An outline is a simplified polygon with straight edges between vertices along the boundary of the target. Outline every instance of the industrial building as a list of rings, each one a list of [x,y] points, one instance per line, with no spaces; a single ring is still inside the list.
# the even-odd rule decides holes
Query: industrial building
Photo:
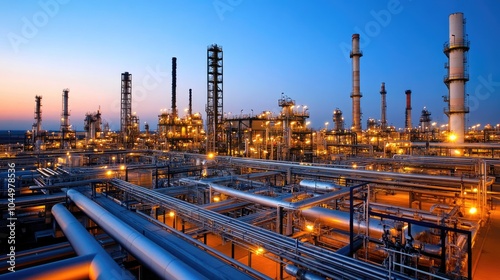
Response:
[[[450,14],[450,38],[443,50],[449,60],[445,82],[449,89],[447,113],[450,124],[441,127],[432,122],[431,112],[423,107],[419,121],[412,120],[411,90],[393,93],[385,82],[380,84],[380,121],[369,117],[363,130],[360,82],[360,34],[352,34],[352,125],[346,125],[341,108],[332,109],[332,128],[313,129],[309,126],[310,109],[283,92],[275,98],[281,111],[257,110],[250,113],[223,111],[223,48],[215,43],[207,48],[206,122],[192,107],[193,90],[188,91],[189,108],[183,114],[177,110],[177,57],[172,57],[171,109],[160,111],[155,132],[146,123],[142,131],[139,119],[132,109],[132,73],[122,72],[120,82],[120,132],[111,132],[100,109],[83,117],[84,131],[80,134],[72,129],[69,117],[69,89],[63,89],[60,132],[49,132],[42,129],[42,96],[35,96],[35,124],[25,133],[24,151],[12,151],[10,146],[4,147],[6,156],[0,159],[2,235],[6,240],[13,235],[7,218],[15,216],[15,250],[8,248],[1,257],[0,279],[390,279],[473,279],[492,219],[497,217],[500,192],[500,125],[466,129],[465,122],[466,107],[464,87],[468,78],[465,57],[469,47],[464,28],[464,14]],[[406,94],[405,127],[397,130],[387,119],[387,93]]]

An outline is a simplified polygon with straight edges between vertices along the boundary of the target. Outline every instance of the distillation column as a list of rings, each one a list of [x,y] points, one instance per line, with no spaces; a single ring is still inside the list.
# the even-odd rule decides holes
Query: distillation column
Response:
[[[191,117],[192,115],[192,89],[189,89],[189,99],[188,112],[188,116]]]
[[[120,130],[123,144],[128,147],[128,143],[132,141],[130,138],[132,127],[132,110],[131,106],[132,102],[132,76],[129,72],[125,72],[121,74],[121,100],[120,123]]]
[[[333,117],[334,129],[335,131],[339,131],[344,130],[344,119],[342,115],[343,114],[341,110],[338,108],[336,108],[333,113]]]
[[[352,113],[353,121],[352,130],[357,133],[357,137],[361,137],[361,115],[360,100],[362,96],[360,89],[360,57],[362,56],[362,52],[359,49],[359,34],[352,34],[352,51],[350,52],[350,56],[352,59],[352,91],[351,95],[352,101]]]
[[[172,87],[171,106],[172,116],[174,120],[177,116],[176,96],[176,77],[177,63],[177,59],[176,57],[172,57]]]
[[[34,142],[36,138],[40,136],[41,130],[42,117],[41,102],[42,96],[38,96],[38,94],[35,98],[35,113],[34,118],[36,122],[33,125],[33,140]]]
[[[380,91],[381,97],[381,127],[382,131],[385,131],[387,128],[386,109],[387,109],[386,100],[386,95],[387,93],[385,89],[385,84],[386,83],[382,82]]]
[[[207,102],[206,106],[207,120],[207,145],[206,149],[207,153],[218,152],[217,143],[222,143],[221,139],[223,132],[223,63],[223,54],[222,47],[216,44],[210,45],[207,50]]]
[[[465,83],[470,79],[466,71],[467,68],[466,55],[469,49],[469,42],[465,33],[465,21],[463,13],[454,13],[449,16],[449,42],[445,43],[444,52],[448,58],[448,62],[446,66],[448,69],[448,73],[445,77],[444,81],[449,90],[449,96],[444,100],[448,102],[448,108],[445,108],[445,112],[449,118],[449,130],[450,134],[455,136],[455,143],[464,143],[465,125],[465,115],[469,110],[465,103]]]
[[[411,130],[412,126],[411,111],[412,111],[411,102],[411,90],[407,90],[405,91],[406,97],[406,101],[405,120],[405,129],[407,130]]]
[[[69,115],[68,101],[69,95],[69,89],[63,89],[62,98],[62,106],[61,123],[60,127],[61,135],[61,148],[69,148],[68,145],[69,144],[66,140],[68,132],[70,132]]]

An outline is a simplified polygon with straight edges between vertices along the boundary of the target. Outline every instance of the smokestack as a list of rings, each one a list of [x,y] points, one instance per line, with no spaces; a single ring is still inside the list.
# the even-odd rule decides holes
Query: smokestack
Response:
[[[189,89],[189,103],[188,112],[188,116],[191,116],[192,114],[192,89]]]
[[[176,71],[177,65],[176,61],[177,61],[176,57],[172,57],[172,101],[172,109],[171,109],[173,117],[175,118],[177,116],[176,97]]]
[[[34,137],[39,136],[41,129],[42,116],[41,103],[42,96],[38,96],[38,94],[35,98],[35,104],[36,102],[35,109],[35,114],[34,118],[36,122],[34,125],[35,128]]]
[[[444,52],[448,58],[448,62],[446,66],[448,69],[448,73],[445,77],[444,81],[449,89],[449,96],[447,100],[449,105],[445,112],[449,118],[449,130],[450,134],[455,136],[454,143],[463,143],[465,135],[465,114],[469,113],[469,109],[465,105],[465,83],[470,79],[466,71],[467,67],[466,60],[466,54],[469,49],[469,42],[465,33],[465,21],[463,13],[454,13],[449,16],[449,42],[445,43]]]
[[[352,34],[352,50],[350,56],[352,59],[352,91],[351,95],[352,101],[353,131],[357,133],[358,137],[361,137],[361,115],[360,100],[362,96],[360,89],[360,58],[362,54],[359,49],[359,34]]]
[[[406,97],[406,103],[405,122],[405,128],[409,130],[410,129],[412,128],[411,111],[412,110],[411,105],[411,90],[407,90],[405,91]]]
[[[380,95],[381,93],[381,128],[383,131],[387,129],[386,110],[387,107],[386,102],[386,95],[387,93],[385,89],[385,84],[383,81],[381,84]]]

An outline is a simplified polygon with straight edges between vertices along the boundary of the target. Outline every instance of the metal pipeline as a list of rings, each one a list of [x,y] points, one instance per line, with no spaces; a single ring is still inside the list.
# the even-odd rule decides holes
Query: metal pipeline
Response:
[[[50,280],[59,279],[63,280],[78,279],[89,279],[89,269],[93,262],[94,256],[90,255],[85,255],[72,258],[47,264],[24,269],[16,272],[0,275],[0,280],[22,279],[25,280]],[[121,279],[115,277],[113,278],[100,278],[103,279]],[[97,279],[95,278],[90,278],[91,279]]]
[[[97,224],[135,257],[152,270],[159,276],[165,279],[208,279],[195,271],[170,253],[166,251],[131,227],[127,225],[101,207],[77,191],[75,190],[68,190],[67,194],[70,199],[87,215]]]
[[[312,221],[318,222],[322,224],[330,226],[334,228],[349,232],[350,224],[350,214],[346,212],[319,207],[314,207],[302,210],[301,213],[303,216]],[[384,232],[384,225],[380,219],[374,218],[369,218],[369,236],[377,239],[381,239]],[[366,232],[366,224],[365,220],[359,221],[355,219],[354,230],[357,231],[362,231]],[[393,226],[392,221],[384,221],[389,227],[386,229],[391,229]]]
[[[122,270],[122,269],[101,246],[87,231],[73,215],[61,204],[57,204],[52,207],[52,213],[67,238],[71,244],[76,253],[81,256],[89,255],[94,256],[90,264],[88,277],[91,279],[132,279],[128,273]]]
[[[299,210],[307,207],[325,202],[345,195],[349,193],[349,188],[345,188],[325,194],[320,196],[314,197],[297,202],[286,202],[276,198],[257,195],[253,193],[245,192],[237,190],[223,186],[211,183],[207,184],[214,190],[224,194],[242,199],[249,200],[256,203],[266,206],[273,207],[282,207],[286,209]]]
[[[299,185],[302,187],[313,190],[314,191],[318,190],[319,191],[331,191],[336,190],[341,188],[343,187],[332,183],[322,181],[310,180],[305,179],[300,181]]]
[[[292,276],[296,277],[296,279],[307,280],[325,280],[326,278],[315,274],[305,270],[300,269],[297,267],[289,264],[285,266],[285,272]]]

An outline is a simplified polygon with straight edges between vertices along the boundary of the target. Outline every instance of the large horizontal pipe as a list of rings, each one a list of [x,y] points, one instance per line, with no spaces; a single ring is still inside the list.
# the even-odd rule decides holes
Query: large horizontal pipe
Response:
[[[81,256],[86,255],[94,256],[89,269],[89,273],[88,277],[92,279],[132,279],[111,257],[101,246],[87,231],[73,215],[61,204],[57,204],[52,207],[52,213],[65,235],[71,244],[76,253]]]
[[[75,190],[70,190],[66,193],[70,199],[87,215],[107,233],[119,243],[130,253],[153,271],[159,276],[165,279],[208,279],[191,268],[174,256],[160,247],[149,239],[140,234],[139,232],[124,223],[104,209],[77,191]]]
[[[283,170],[290,169],[308,171],[309,174],[313,174],[320,171],[328,174],[331,176],[341,176],[351,178],[356,178],[359,180],[381,179],[386,180],[388,184],[404,181],[428,183],[444,186],[459,186],[463,183],[469,185],[478,185],[480,181],[478,178],[466,178],[446,176],[442,176],[415,174],[411,174],[391,172],[370,171],[366,170],[339,168],[331,167],[315,166],[301,165],[297,163],[284,162],[256,159],[248,159],[229,157],[218,157],[218,158],[227,160],[230,164],[243,164],[248,167],[258,167],[268,170],[279,169]],[[487,182],[490,183],[491,179]]]
[[[309,220],[314,221],[321,224],[330,226],[336,229],[344,231],[349,232],[350,228],[350,214],[346,212],[319,207],[314,207],[310,208],[301,210],[301,214]],[[384,226],[383,222],[379,219],[375,218],[369,218],[369,236],[377,239],[381,239],[384,232]],[[361,231],[366,233],[366,224],[365,220],[359,221],[355,220],[354,229],[355,232]],[[393,226],[392,221],[384,221],[388,227],[385,229],[391,229]]]
[[[37,205],[46,205],[52,203],[53,203],[65,200],[66,194],[61,192],[62,193],[58,193],[46,195],[43,194],[39,195],[32,195],[19,197],[16,197],[15,202],[15,206],[18,207],[30,205],[32,206]],[[0,210],[7,209],[8,207],[9,201],[6,199],[2,199],[0,202]]]
[[[328,182],[312,180],[305,179],[300,181],[299,185],[308,189],[322,191],[331,191],[336,190],[342,188],[341,186]]]
[[[41,265],[45,263],[49,263],[55,261],[65,259],[72,257],[76,255],[74,251],[68,242],[64,242],[64,246],[58,246],[49,245],[53,248],[47,248],[38,252],[33,252],[33,251],[29,254],[22,254],[27,251],[20,252],[20,254],[16,253],[16,257],[15,264],[16,270],[34,266]],[[9,256],[0,259],[0,271],[7,271],[9,266]]]
[[[297,279],[310,280],[325,280],[326,278],[315,274],[310,272],[306,270],[299,269],[298,267],[289,264],[285,266],[285,272],[292,276],[293,276]]]
[[[211,183],[207,184],[214,190],[224,194],[242,199],[249,200],[256,203],[266,206],[271,207],[282,207],[286,209],[298,210],[328,201],[342,196],[349,193],[349,188],[345,188],[335,191],[319,196],[299,201],[300,202],[289,202],[278,199],[271,197],[258,195],[253,193],[245,192],[237,190],[223,186]]]
[[[94,256],[90,255],[83,256],[80,256],[47,264],[24,269],[19,271],[4,274],[0,276],[0,280],[10,280],[14,279],[33,280],[55,280],[53,279],[61,280],[84,279],[89,279],[89,268],[93,260]],[[103,279],[120,279],[118,278],[100,278]]]

